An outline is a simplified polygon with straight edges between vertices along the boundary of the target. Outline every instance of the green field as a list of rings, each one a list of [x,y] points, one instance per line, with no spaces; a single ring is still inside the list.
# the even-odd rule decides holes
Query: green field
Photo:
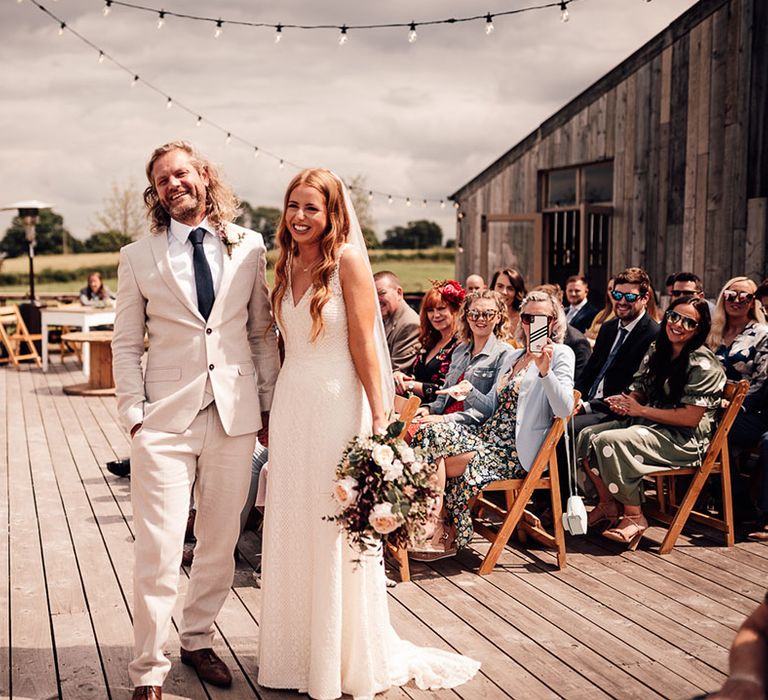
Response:
[[[423,291],[430,287],[430,280],[440,280],[454,277],[454,263],[447,260],[428,260],[416,258],[416,251],[379,251],[371,251],[373,271],[390,270],[400,277],[404,289],[408,292],[416,292]],[[48,256],[39,256],[35,258],[35,271],[41,271],[45,269],[54,270],[102,269],[115,266],[118,260],[118,253],[92,253],[88,254]],[[86,285],[86,279],[67,282],[36,282],[36,292],[76,292]],[[23,274],[28,270],[28,258],[15,258],[3,261],[1,272]],[[16,285],[12,286],[0,286],[0,293],[17,292],[27,292],[27,285]],[[117,279],[107,277],[104,282],[113,290],[117,289]],[[275,256],[274,251],[270,251],[269,256],[271,263]],[[268,273],[269,282],[272,283],[272,269]]]

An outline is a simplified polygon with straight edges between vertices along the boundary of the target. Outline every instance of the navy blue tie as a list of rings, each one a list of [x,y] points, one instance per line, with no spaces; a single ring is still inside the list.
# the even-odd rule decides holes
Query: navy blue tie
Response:
[[[203,246],[203,241],[206,231],[204,228],[194,228],[189,235],[189,239],[193,246],[193,263],[197,296],[197,303],[199,311],[206,321],[209,316],[215,299],[212,276],[209,264],[206,258]]]
[[[593,399],[602,380],[607,372],[611,367],[614,362],[619,351],[628,333],[627,328],[619,327],[619,337],[617,343],[616,341],[598,375],[592,385],[587,396],[588,401]]]

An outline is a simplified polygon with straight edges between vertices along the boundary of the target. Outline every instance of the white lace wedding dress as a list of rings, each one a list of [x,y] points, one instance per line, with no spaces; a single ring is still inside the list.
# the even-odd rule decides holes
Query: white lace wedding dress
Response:
[[[285,340],[285,362],[278,377],[270,421],[269,472],[264,526],[258,682],[265,687],[300,690],[319,700],[333,699],[344,693],[363,699],[413,679],[420,688],[451,688],[467,681],[479,670],[479,662],[437,649],[421,648],[398,638],[390,624],[384,569],[380,552],[356,565],[357,553],[349,547],[336,524],[322,520],[335,510],[331,489],[335,468],[348,441],[361,431],[370,430],[370,411],[349,352],[347,322],[337,267],[332,279],[333,295],[322,311],[326,330],[314,343],[310,342],[311,318],[309,310],[310,290],[294,306],[290,286],[283,300],[281,330]]]

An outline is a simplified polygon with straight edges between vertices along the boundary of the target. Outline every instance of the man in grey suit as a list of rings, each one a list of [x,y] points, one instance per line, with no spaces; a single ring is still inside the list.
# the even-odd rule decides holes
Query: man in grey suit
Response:
[[[420,317],[405,301],[401,284],[397,276],[392,271],[381,271],[374,274],[374,279],[385,329],[387,343],[389,347],[393,371],[404,371],[410,368],[419,350]]]
[[[115,329],[112,347],[118,409],[122,423],[131,436],[131,496],[135,528],[134,599],[135,656],[128,668],[136,699],[161,699],[162,685],[172,663],[163,654],[175,602],[190,492],[195,487],[197,549],[179,628],[182,662],[195,668],[203,681],[225,687],[232,683],[230,671],[212,650],[215,620],[231,586],[234,569],[233,551],[240,531],[239,515],[248,494],[251,458],[257,434],[265,441],[268,417],[279,361],[266,280],[266,252],[261,235],[232,224],[239,206],[233,192],[222,182],[214,166],[201,157],[190,144],[178,141],[155,149],[146,168],[149,185],[143,195],[149,211],[152,234],[121,249]],[[141,365],[145,350],[145,333],[150,341],[144,373]]]

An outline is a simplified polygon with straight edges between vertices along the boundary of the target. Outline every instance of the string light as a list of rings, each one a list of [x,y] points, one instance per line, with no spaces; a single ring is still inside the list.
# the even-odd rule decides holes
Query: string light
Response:
[[[460,205],[458,201],[455,201],[453,205],[454,209],[459,209]]]
[[[275,30],[274,43],[278,44],[281,40],[282,36],[282,26],[283,25],[279,24],[275,27]]]
[[[340,35],[338,41],[339,45],[342,46],[346,43],[348,39],[347,30],[347,26],[343,25],[340,29]]]
[[[426,208],[427,206],[427,201],[428,200],[424,199],[422,201],[422,208]]]
[[[417,40],[418,36],[415,22],[411,22],[410,24],[408,36],[408,42],[413,43]]]
[[[161,10],[158,14],[157,28],[158,30],[162,28],[165,23],[165,11]]]
[[[105,5],[105,6],[102,13],[104,17],[106,17],[110,14],[112,5],[112,0],[106,0]]]
[[[216,23],[216,28],[214,34],[214,38],[217,39],[222,35],[223,28],[223,24],[221,19],[219,19]]]
[[[487,36],[493,33],[494,29],[493,18],[489,12],[486,16],[486,21],[485,32]]]
[[[41,10],[59,25],[59,35],[66,29],[71,34],[92,49],[98,52],[98,62],[102,63],[107,59],[114,65],[127,73],[131,76],[130,87],[133,88],[141,81],[151,90],[166,98],[166,109],[171,109],[174,105],[174,99],[158,87],[146,81],[110,55],[104,52],[101,48],[72,28],[42,5],[38,0],[30,0],[31,4]],[[195,119],[195,126],[199,128],[202,124],[204,117],[185,105],[177,102],[179,109],[188,113]],[[285,160],[268,151],[263,152],[278,162],[280,170],[287,164],[298,170],[301,166]],[[235,137],[232,132],[209,120],[205,119],[208,124],[226,135],[227,145]],[[366,190],[360,187],[348,186],[349,189],[367,192],[368,200],[372,201],[376,193],[385,196],[383,192],[370,189]],[[243,144],[253,148],[253,159],[259,158],[261,151],[258,146],[251,144],[244,138],[237,137]],[[420,199],[424,208],[431,201],[439,201],[441,208],[445,208],[445,200]],[[410,196],[398,195],[398,199],[405,200],[406,206],[412,206],[412,200]],[[123,4],[120,0],[108,0],[105,5],[118,5]],[[388,204],[393,204],[395,197],[391,194],[386,195]],[[158,19],[163,19],[166,13],[163,9],[159,14],[164,15]],[[340,29],[344,28],[348,29],[347,25],[342,25]],[[282,25],[278,25],[277,29],[282,30]]]
[[[567,6],[567,0],[560,0],[561,22],[566,23],[569,19],[569,14]]]

